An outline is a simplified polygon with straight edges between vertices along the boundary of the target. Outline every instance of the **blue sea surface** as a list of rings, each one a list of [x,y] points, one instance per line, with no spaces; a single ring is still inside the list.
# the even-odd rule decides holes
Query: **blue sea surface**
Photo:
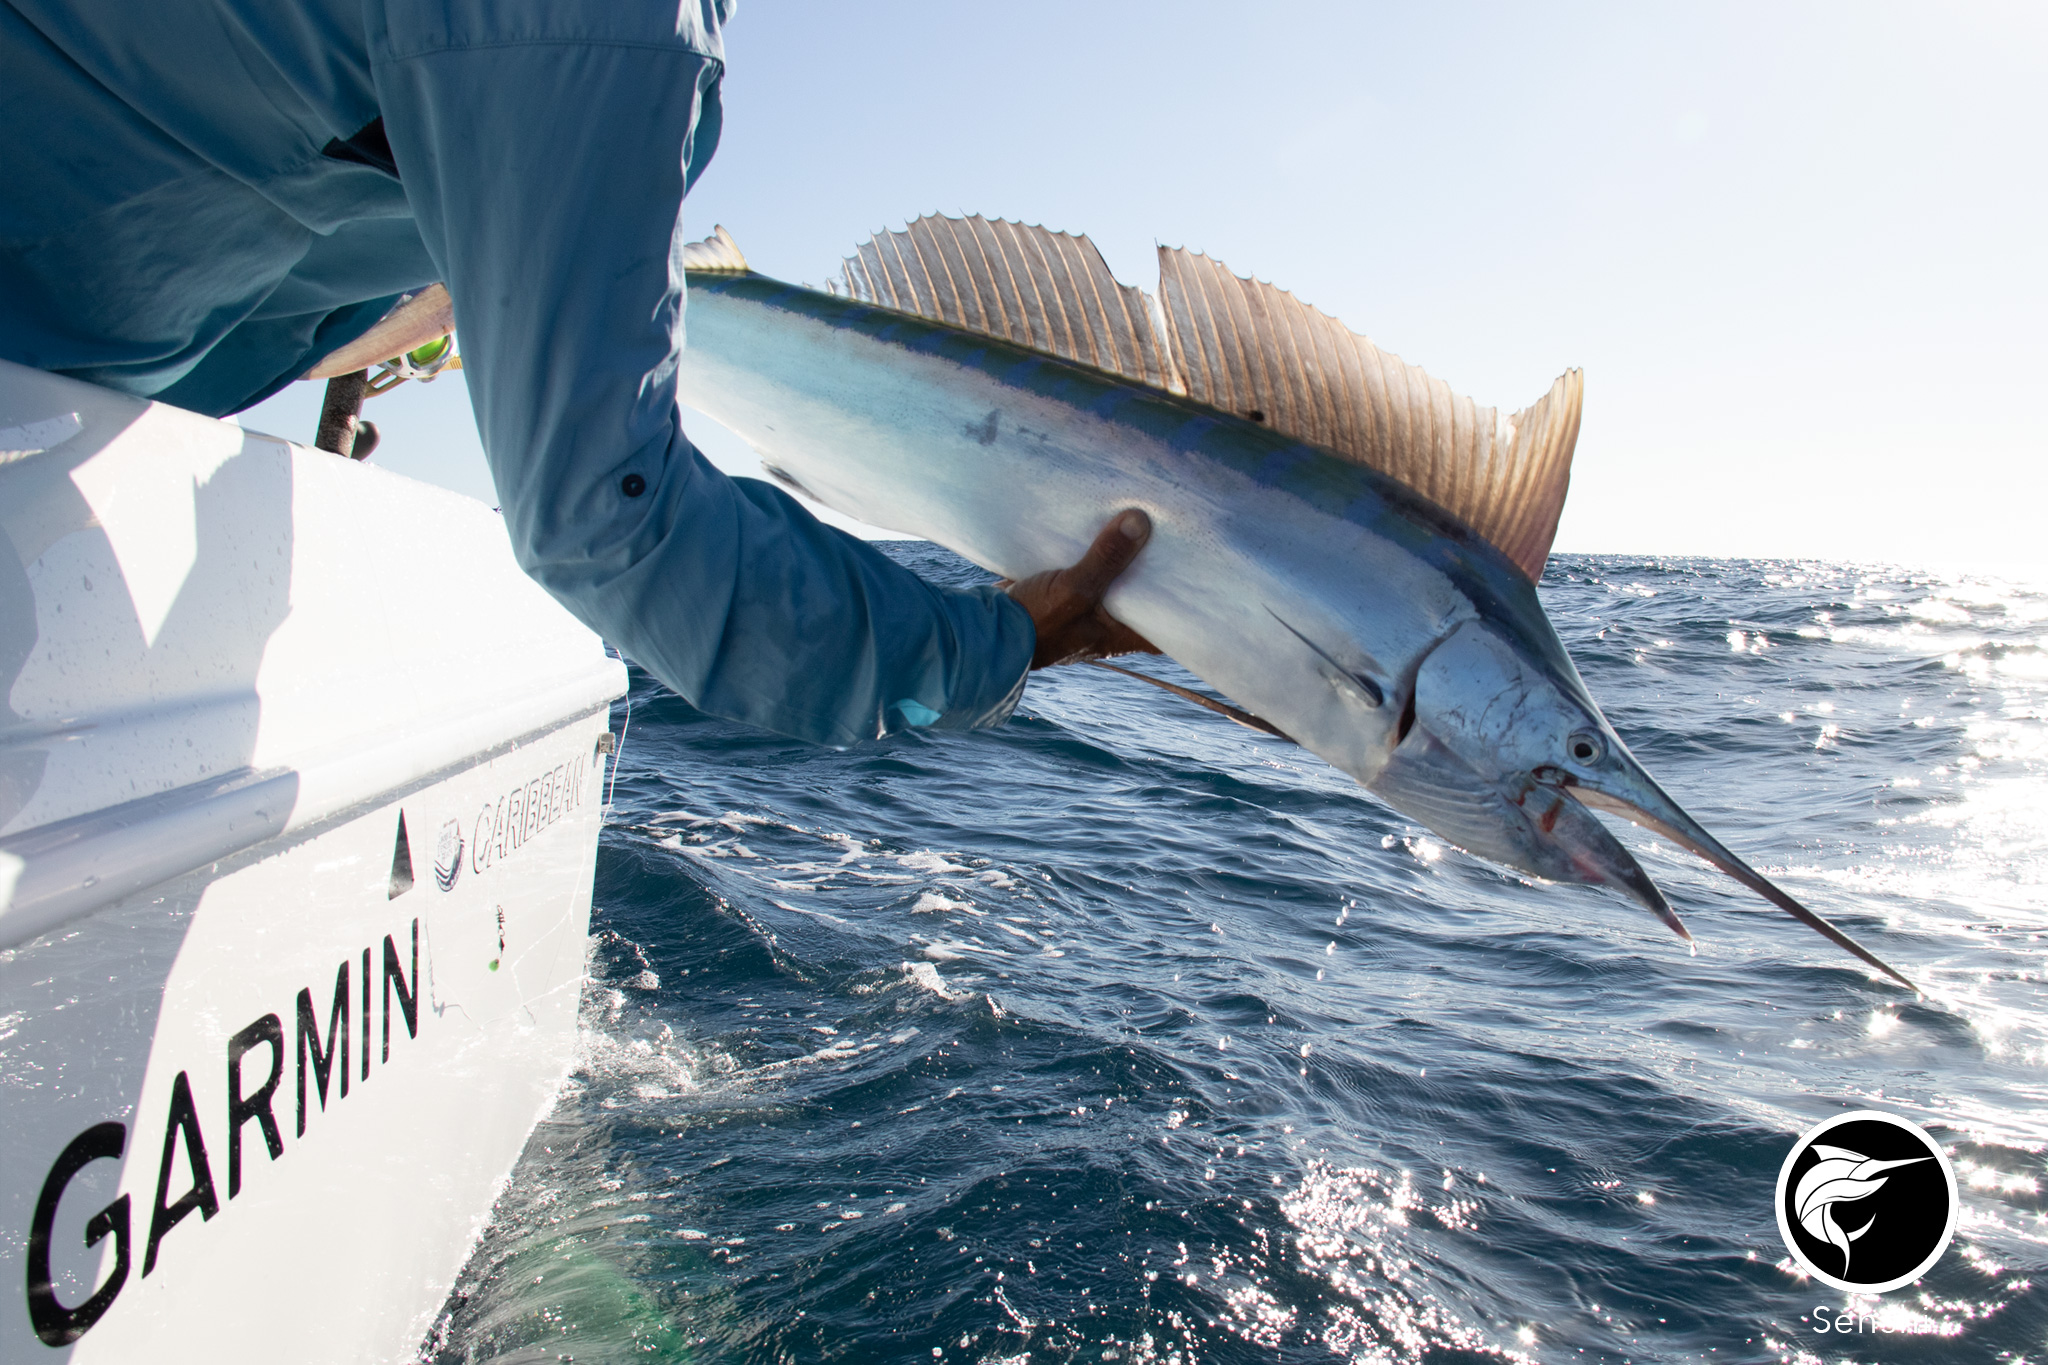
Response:
[[[1009,725],[974,733],[914,732],[840,753],[709,719],[636,671],[610,821],[601,844],[578,1064],[554,1114],[537,1129],[426,1354],[435,1362],[619,1361],[1226,1362],[2038,1362],[2048,1357],[2044,953],[2048,922],[2048,590],[1989,577],[1793,562],[1555,556],[1541,588],[1546,606],[1608,717],[1666,788],[1741,855],[1931,990],[1918,1000],[1694,858],[1627,825],[1622,835],[1700,938],[1698,954],[1617,894],[1534,882],[1451,849],[1312,756],[1135,682],[1086,666],[1038,674]],[[1851,1108],[1882,1108],[1924,1124],[1949,1150],[1964,1197],[1954,1244],[1917,1286],[1859,1300],[1805,1277],[1787,1257],[1772,1211],[1778,1169],[1799,1132]],[[986,577],[936,546],[902,543],[890,552],[940,582]]]

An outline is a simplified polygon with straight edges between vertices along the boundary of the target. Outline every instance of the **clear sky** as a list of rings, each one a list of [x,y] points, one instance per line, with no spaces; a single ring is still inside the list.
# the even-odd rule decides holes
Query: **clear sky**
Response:
[[[1187,246],[1287,288],[1482,402],[1520,408],[1572,364],[1587,373],[1586,414],[1558,548],[1587,551],[1819,556],[1907,562],[2048,562],[2048,6],[2037,4],[1386,5],[1353,3],[840,3],[750,0],[730,26],[724,143],[687,207],[697,228],[724,223],[760,271],[820,283],[860,239],[925,212],[979,212],[1090,234],[1124,281],[1154,287],[1153,244]],[[459,379],[374,401],[392,466],[484,494],[484,478]],[[308,438],[318,387],[304,383],[248,418],[250,425]],[[695,420],[689,429],[720,461],[744,468],[745,453]]]

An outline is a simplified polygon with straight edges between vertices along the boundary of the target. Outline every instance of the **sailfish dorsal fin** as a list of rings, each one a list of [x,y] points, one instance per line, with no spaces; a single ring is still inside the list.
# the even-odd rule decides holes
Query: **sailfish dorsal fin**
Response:
[[[996,337],[1176,393],[1185,391],[1165,338],[1163,320],[1144,291],[1118,283],[1089,238],[976,215],[957,220],[930,214],[909,224],[905,230],[879,232],[845,261],[839,289],[855,298]]]
[[[1509,417],[1455,393],[1445,384],[1273,285],[1236,276],[1221,263],[1196,253],[1161,247],[1161,300],[1191,398],[1254,420],[1392,477],[1456,514],[1535,580],[1542,572],[1563,506],[1580,418],[1583,384],[1581,371],[1567,370],[1536,403]]]
[[[1563,506],[1580,419],[1582,372],[1567,370],[1537,402],[1507,418],[1474,402],[1281,289],[1236,275],[1207,256],[1162,246],[1159,298],[1117,282],[1089,238],[1006,221],[929,215],[898,231],[879,232],[847,259],[833,291],[1079,362],[1251,419],[1395,479],[1457,515],[1534,580],[1541,575]]]

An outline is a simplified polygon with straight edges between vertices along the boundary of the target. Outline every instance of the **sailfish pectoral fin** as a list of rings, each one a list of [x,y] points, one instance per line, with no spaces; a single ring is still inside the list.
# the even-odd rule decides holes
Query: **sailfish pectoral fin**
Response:
[[[1267,607],[1268,614],[1311,651],[1338,672],[1345,682],[1375,709],[1384,704],[1385,697],[1384,690],[1369,673],[1345,666],[1326,650]]]

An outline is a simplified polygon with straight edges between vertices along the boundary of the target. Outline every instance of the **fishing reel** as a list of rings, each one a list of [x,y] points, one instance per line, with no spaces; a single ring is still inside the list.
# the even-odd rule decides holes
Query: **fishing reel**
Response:
[[[381,362],[377,374],[367,382],[365,396],[378,395],[408,380],[430,382],[448,369],[462,369],[454,335],[450,332],[409,351]]]

